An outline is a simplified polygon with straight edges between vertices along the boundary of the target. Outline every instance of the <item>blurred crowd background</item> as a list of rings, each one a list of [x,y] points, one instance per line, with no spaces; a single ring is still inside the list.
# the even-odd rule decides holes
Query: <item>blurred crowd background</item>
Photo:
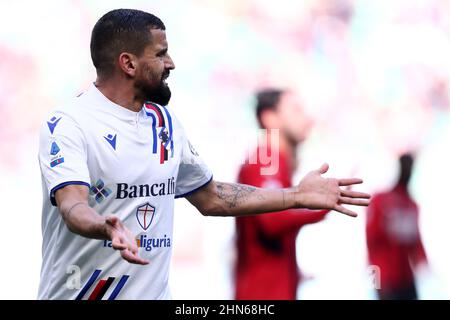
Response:
[[[86,89],[96,79],[89,52],[90,31],[98,18],[111,9],[124,7],[141,9],[156,14],[166,23],[170,53],[176,66],[168,81],[173,93],[170,106],[182,121],[192,143],[214,172],[215,180],[235,182],[239,166],[248,153],[249,144],[258,133],[254,113],[254,90],[270,86],[289,88],[298,93],[304,107],[313,117],[315,124],[308,139],[301,147],[299,168],[294,181],[326,161],[331,165],[329,176],[355,175],[366,180],[361,190],[373,193],[392,187],[397,175],[397,155],[412,149],[417,155],[411,191],[421,209],[420,228],[431,268],[417,275],[419,296],[423,299],[450,299],[450,232],[449,185],[450,175],[450,0],[310,0],[296,1],[232,0],[98,1],[76,0],[10,1],[0,0],[0,194],[2,255],[0,269],[3,278],[0,293],[2,299],[36,298],[41,259],[41,186],[37,155],[39,126],[52,108]],[[298,260],[303,272],[310,276],[298,292],[299,299],[371,299],[375,297],[367,267],[367,255],[364,230],[366,211],[360,210],[356,220],[333,212],[323,223],[303,228],[298,238]],[[177,200],[175,213],[174,252],[170,279],[173,297],[177,299],[233,299],[234,223],[233,218],[204,218],[185,200]]]

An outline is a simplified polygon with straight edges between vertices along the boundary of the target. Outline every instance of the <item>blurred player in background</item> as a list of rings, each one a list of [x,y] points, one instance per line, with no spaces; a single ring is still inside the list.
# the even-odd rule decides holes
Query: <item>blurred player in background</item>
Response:
[[[296,238],[301,227],[307,224],[318,222],[323,219],[327,211],[314,211],[298,209],[291,209],[280,212],[263,215],[236,218],[238,258],[235,273],[236,299],[295,299],[298,285],[302,277],[296,261]],[[304,111],[296,96],[292,92],[272,88],[261,91],[257,94],[256,116],[260,126],[267,135],[273,135],[275,128],[277,135],[276,139],[266,139],[267,143],[263,145],[259,145],[256,151],[256,164],[249,161],[241,167],[238,180],[242,183],[265,188],[287,188],[292,186],[292,177],[297,165],[297,147],[306,137],[311,126],[312,121]],[[263,158],[266,154],[277,158],[278,169],[265,175],[262,169],[265,165]]]
[[[380,286],[377,290],[379,299],[399,300],[417,299],[417,293],[414,275],[416,267],[428,265],[418,226],[419,214],[418,206],[412,198],[408,190],[408,186],[412,172],[414,160],[412,154],[404,154],[399,158],[400,172],[398,182],[392,190],[375,195],[368,209],[366,231],[369,260],[370,264],[379,267]]]

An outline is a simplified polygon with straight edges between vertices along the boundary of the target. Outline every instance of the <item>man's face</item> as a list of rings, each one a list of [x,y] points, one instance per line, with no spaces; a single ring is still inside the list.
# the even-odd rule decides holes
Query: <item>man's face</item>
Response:
[[[281,95],[276,110],[278,118],[280,133],[286,136],[286,138],[294,143],[300,143],[307,137],[312,125],[312,119],[307,114],[299,101],[298,97],[293,92],[286,91]]]
[[[168,104],[171,96],[171,92],[166,82],[167,77],[169,76],[170,70],[174,70],[175,66],[171,58],[168,53],[168,46],[166,38],[165,31],[158,29],[151,29],[152,42],[145,49],[143,54],[138,59],[138,67],[136,71],[135,87],[138,90],[138,94],[143,96],[145,100],[157,103],[164,106]]]

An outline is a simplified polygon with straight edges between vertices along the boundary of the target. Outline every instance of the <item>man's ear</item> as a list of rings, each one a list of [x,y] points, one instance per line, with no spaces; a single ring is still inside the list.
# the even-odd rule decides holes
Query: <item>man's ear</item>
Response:
[[[137,64],[138,64],[136,56],[132,54],[125,52],[124,52],[120,54],[118,59],[119,67],[125,74],[131,77],[134,77],[136,73]]]

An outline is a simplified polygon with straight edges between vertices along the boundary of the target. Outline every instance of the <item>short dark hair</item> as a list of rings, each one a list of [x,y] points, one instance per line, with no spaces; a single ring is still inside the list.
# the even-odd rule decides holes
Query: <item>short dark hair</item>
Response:
[[[143,11],[131,9],[116,9],[107,13],[100,18],[95,25],[92,31],[90,46],[92,60],[98,74],[110,74],[114,70],[115,64],[115,60],[121,52],[129,52],[138,56],[142,54],[146,46],[151,43],[151,35],[149,31],[151,28],[165,30],[165,26],[159,18],[152,14]]]
[[[281,96],[284,92],[284,90],[272,88],[268,88],[270,89],[265,89],[257,92],[256,97],[256,116],[259,124],[261,128],[265,128],[264,127],[261,120],[261,116],[263,112],[267,110],[271,110],[275,111],[278,104]]]

